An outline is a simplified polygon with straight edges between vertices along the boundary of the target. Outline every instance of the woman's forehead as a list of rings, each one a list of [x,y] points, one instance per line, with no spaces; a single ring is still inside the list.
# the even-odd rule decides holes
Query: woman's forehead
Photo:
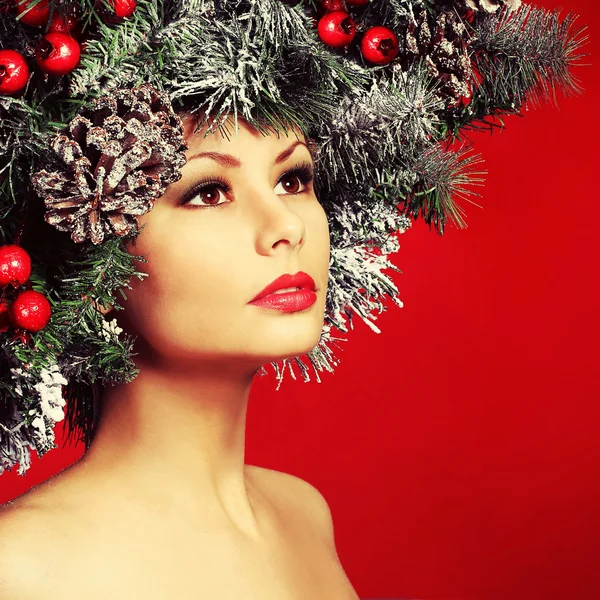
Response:
[[[211,123],[205,123],[198,127],[198,123],[205,116],[201,113],[186,113],[182,118],[184,137],[190,145],[219,145],[223,143],[235,143],[243,139],[253,139],[258,142],[263,141],[276,144],[280,140],[284,143],[289,139],[305,141],[305,136],[299,127],[292,125],[288,126],[287,132],[270,129],[263,133],[239,115],[237,119],[238,125],[236,132],[235,119],[232,115],[228,115],[224,125],[228,135],[223,135],[219,128],[215,128],[206,135]]]

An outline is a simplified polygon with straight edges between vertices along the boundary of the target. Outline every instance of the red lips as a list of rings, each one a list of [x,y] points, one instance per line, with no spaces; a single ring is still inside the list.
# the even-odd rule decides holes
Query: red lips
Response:
[[[304,272],[300,271],[294,275],[286,274],[279,277],[268,285],[250,301],[253,302],[266,296],[278,290],[291,287],[297,287],[309,289],[315,292],[315,283],[311,276]]]

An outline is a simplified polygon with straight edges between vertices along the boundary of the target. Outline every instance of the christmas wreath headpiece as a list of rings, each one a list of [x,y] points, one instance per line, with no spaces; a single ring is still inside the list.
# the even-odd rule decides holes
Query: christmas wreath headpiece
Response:
[[[347,333],[355,313],[376,332],[374,311],[383,311],[386,296],[401,307],[397,289],[384,270],[400,271],[387,258],[400,248],[396,234],[405,232],[419,215],[441,235],[448,218],[459,227],[465,225],[455,198],[467,199],[480,179],[477,157],[451,144],[468,128],[500,126],[499,115],[519,113],[524,103],[552,98],[558,87],[571,94],[580,90],[569,69],[580,58],[585,29],[574,26],[577,17],[530,7],[516,0],[99,0],[2,0],[0,4],[0,473],[19,464],[20,475],[29,468],[31,449],[41,455],[55,447],[53,427],[66,413],[69,437],[76,431],[88,448],[99,413],[99,396],[102,386],[131,381],[137,374],[132,357],[133,340],[120,332],[115,319],[106,320],[98,306],[118,305],[118,295],[133,277],[144,278],[137,265],[141,259],[125,251],[124,242],[138,234],[136,217],[147,212],[170,184],[178,180],[186,160],[181,111],[201,109],[210,131],[225,128],[227,114],[243,118],[263,132],[297,125],[311,142],[315,160],[315,189],[328,217],[331,235],[331,257],[326,317],[320,342],[306,357],[273,363],[278,380],[298,367],[305,381],[336,365],[331,327]]]

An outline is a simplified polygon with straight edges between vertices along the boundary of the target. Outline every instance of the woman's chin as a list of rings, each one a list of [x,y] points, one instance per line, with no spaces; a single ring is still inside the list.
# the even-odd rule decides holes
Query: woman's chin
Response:
[[[203,363],[209,368],[218,368],[219,363],[249,367],[254,366],[259,369],[262,365],[307,354],[318,345],[321,334],[321,328],[314,328],[313,332],[304,328],[295,332],[285,328],[271,332],[263,331],[261,335],[254,336],[240,345],[234,344],[230,346],[226,343],[217,348],[209,348],[196,346],[190,339],[188,344],[181,345],[181,338],[178,344],[169,344],[166,339],[160,344],[156,344],[137,354],[138,360],[152,364],[163,363],[174,364],[183,369],[190,365],[196,370],[200,369]]]
[[[315,335],[299,335],[293,338],[281,339],[279,342],[272,338],[262,340],[261,344],[262,348],[257,348],[258,353],[262,355],[262,359],[264,363],[276,362],[281,360],[288,359],[298,356],[305,355],[318,345],[320,338],[320,331]]]

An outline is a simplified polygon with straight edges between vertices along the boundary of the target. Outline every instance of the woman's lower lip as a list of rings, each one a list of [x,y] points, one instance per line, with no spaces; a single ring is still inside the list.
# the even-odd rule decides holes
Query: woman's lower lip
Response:
[[[313,305],[316,301],[317,297],[316,292],[308,289],[301,289],[296,291],[281,293],[273,293],[250,303],[250,304],[276,310],[287,312],[291,312],[303,310]]]

